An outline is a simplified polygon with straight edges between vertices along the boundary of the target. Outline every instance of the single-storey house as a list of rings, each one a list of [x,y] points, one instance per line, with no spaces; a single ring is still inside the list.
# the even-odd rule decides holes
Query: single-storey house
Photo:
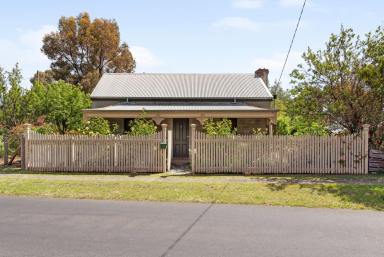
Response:
[[[237,134],[251,134],[254,128],[267,129],[271,134],[277,117],[277,111],[273,105],[273,97],[268,87],[268,69],[259,69],[254,73],[240,74],[236,73],[222,74],[190,74],[136,73],[129,74],[125,73],[110,73],[104,74],[91,94],[93,104],[91,109],[83,110],[85,118],[102,117],[113,123],[117,123],[121,131],[129,130],[129,121],[141,115],[145,111],[147,118],[151,118],[159,126],[164,123],[168,125],[169,147],[173,160],[181,159],[188,159],[189,151],[190,124],[196,124],[196,130],[201,130],[204,120],[226,118],[231,119],[233,126],[237,128]]]

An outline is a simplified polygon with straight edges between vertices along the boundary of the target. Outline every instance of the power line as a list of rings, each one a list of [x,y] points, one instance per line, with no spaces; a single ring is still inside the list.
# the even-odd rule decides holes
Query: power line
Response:
[[[286,66],[287,61],[292,48],[295,37],[301,20],[302,16],[306,3],[307,0],[304,0],[301,10],[295,30],[291,40],[289,48],[285,59],[284,64],[281,71],[278,81],[278,85],[280,83],[284,70]]]

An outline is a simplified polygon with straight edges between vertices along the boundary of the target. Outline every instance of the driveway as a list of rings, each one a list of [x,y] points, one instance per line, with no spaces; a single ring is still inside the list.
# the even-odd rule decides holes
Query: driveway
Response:
[[[356,256],[367,257],[384,256],[384,212],[297,208],[260,206],[142,202],[132,202],[52,199],[0,197],[0,257],[35,256],[43,257],[70,256],[133,256],[137,257],[152,256],[221,256],[270,256],[277,257],[324,256],[351,257]]]

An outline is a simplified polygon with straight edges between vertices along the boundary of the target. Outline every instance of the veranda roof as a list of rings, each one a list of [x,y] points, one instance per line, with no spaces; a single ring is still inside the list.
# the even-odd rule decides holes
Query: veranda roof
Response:
[[[212,118],[267,118],[275,120],[277,111],[276,109],[268,109],[254,106],[239,102],[237,103],[200,102],[191,103],[189,102],[182,103],[123,103],[97,108],[83,110],[84,116],[85,118],[93,117],[116,118],[129,118],[140,117],[145,110],[147,117],[180,118],[199,118],[203,117]]]
[[[274,110],[248,105],[244,103],[214,103],[205,102],[201,103],[152,103],[148,104],[142,103],[123,103],[99,108],[87,109],[85,110],[92,111],[274,111]]]

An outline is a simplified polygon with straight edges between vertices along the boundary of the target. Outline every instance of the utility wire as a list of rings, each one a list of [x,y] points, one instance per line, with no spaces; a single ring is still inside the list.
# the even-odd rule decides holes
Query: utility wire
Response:
[[[278,82],[279,85],[281,80],[284,70],[286,66],[287,61],[291,51],[296,34],[301,20],[302,16],[306,3],[307,0],[304,0],[301,10],[295,30],[291,40],[289,48],[285,59],[284,64],[281,71]]]

